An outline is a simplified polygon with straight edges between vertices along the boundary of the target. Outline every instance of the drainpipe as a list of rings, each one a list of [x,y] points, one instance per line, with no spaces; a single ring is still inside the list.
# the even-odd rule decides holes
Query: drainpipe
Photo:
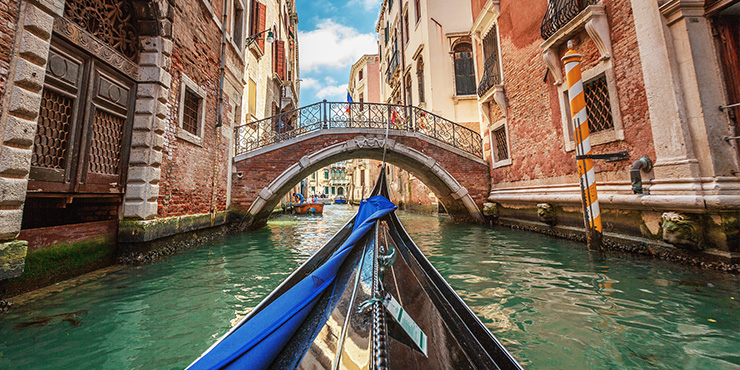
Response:
[[[648,156],[642,156],[631,165],[630,171],[630,175],[633,193],[636,194],[643,194],[644,192],[642,184],[641,171],[649,172],[652,168],[652,162]]]

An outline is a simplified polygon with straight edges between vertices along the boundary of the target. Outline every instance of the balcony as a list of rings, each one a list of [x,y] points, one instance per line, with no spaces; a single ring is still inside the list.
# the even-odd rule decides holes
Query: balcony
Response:
[[[544,17],[541,26],[541,35],[543,39],[547,40],[559,30],[573,19],[590,5],[598,4],[598,0],[549,0],[547,12]]]
[[[478,96],[481,97],[487,92],[495,85],[501,84],[501,77],[498,66],[498,57],[496,53],[492,55],[488,56],[484,64],[484,72],[478,87]]]

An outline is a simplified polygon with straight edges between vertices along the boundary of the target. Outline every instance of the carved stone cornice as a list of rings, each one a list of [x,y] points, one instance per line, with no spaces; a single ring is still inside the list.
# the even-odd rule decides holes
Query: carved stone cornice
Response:
[[[54,20],[53,31],[60,36],[105,62],[133,79],[138,80],[138,66],[133,62],[102,41],[93,36],[88,32],[72,22],[62,17],[59,17]]]
[[[660,12],[666,19],[669,26],[680,20],[686,17],[703,17],[705,13],[704,0],[670,0],[659,8]]]
[[[594,5],[590,5],[545,41],[541,46],[543,50],[543,58],[547,66],[554,78],[556,85],[560,85],[563,80],[563,74],[558,56],[558,48],[578,33],[585,29],[588,35],[593,41],[601,55],[599,59],[601,61],[611,58],[612,54],[612,47],[611,43],[610,30],[604,6],[599,4]]]

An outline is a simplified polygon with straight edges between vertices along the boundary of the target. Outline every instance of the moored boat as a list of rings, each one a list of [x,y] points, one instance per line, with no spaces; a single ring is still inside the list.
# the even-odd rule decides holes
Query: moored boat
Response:
[[[373,196],[363,201],[356,216],[242,320],[190,365],[189,369],[338,369],[348,368],[369,369],[522,369],[519,365],[438,273],[407,234],[394,212],[397,207],[388,200],[385,171],[381,171]]]
[[[319,214],[323,213],[324,204],[318,203],[305,203],[301,205],[294,205],[294,213],[299,214]]]

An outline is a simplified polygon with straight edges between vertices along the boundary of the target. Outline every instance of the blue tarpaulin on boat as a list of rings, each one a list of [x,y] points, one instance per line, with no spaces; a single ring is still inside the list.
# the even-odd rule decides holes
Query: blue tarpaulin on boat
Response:
[[[352,233],[326,262],[271,303],[242,325],[192,364],[188,369],[196,370],[207,369],[266,369],[277,356],[310,312],[321,295],[333,282],[340,267],[356,242],[371,229],[375,221],[398,208],[391,201],[378,194],[362,202],[358,211]]]

